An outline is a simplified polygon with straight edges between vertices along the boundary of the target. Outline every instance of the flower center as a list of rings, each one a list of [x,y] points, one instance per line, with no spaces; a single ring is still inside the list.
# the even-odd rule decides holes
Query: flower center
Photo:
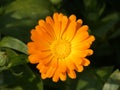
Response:
[[[61,40],[55,40],[52,44],[51,46],[51,50],[54,56],[56,56],[58,58],[65,58],[66,57],[70,54],[71,50],[71,46],[69,42],[65,40],[59,39]]]

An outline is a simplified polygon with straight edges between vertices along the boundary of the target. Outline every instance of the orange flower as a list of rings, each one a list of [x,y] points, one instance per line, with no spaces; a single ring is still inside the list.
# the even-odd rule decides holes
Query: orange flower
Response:
[[[35,64],[37,64],[37,68],[41,74],[41,78],[44,79],[49,78],[53,78],[51,79],[55,82],[57,82],[59,79],[65,82],[67,74],[70,78],[75,79],[76,77],[76,71],[78,72],[82,72],[83,70],[83,66],[88,66],[90,63],[90,61],[86,58],[85,57],[93,54],[93,50],[89,49],[92,43],[95,39],[94,36],[88,34],[88,27],[87,25],[83,25],[82,27],[82,20],[80,19],[76,20],[76,16],[75,15],[71,15],[69,18],[61,13],[54,13],[53,18],[49,17],[51,16],[46,17],[46,20],[39,20],[39,24],[31,31],[31,38],[32,42],[30,42],[27,44],[28,48],[29,58],[30,63]]]

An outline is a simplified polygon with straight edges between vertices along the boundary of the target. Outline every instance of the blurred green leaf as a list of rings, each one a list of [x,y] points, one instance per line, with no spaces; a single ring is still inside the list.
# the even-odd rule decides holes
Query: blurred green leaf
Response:
[[[0,47],[5,47],[13,49],[21,52],[25,54],[27,54],[27,46],[21,41],[15,38],[11,37],[4,37],[0,42]]]
[[[109,75],[111,74],[113,67],[105,67],[101,68],[95,68],[97,69],[93,68],[84,70],[83,72],[79,74],[79,77],[73,81],[74,80],[69,80],[67,84],[68,84],[67,89],[68,90],[102,90],[102,88]]]
[[[19,65],[24,64],[28,62],[27,57],[27,56],[22,54],[18,54],[14,51],[9,49],[6,50],[7,57],[9,61],[8,60],[9,67],[11,67]]]
[[[15,66],[28,63],[28,59],[27,55],[23,54],[18,54],[14,51],[11,49],[7,49],[3,48],[5,49],[3,54],[1,58],[0,59],[0,64],[1,64],[0,68],[0,72],[4,70],[7,70],[11,68],[11,67],[15,67]],[[2,52],[3,52],[3,51],[2,50]],[[2,58],[3,58],[3,59],[2,60]],[[5,61],[2,61],[3,60]]]
[[[0,67],[5,65],[8,60],[6,53],[2,51],[0,51]]]
[[[27,65],[20,65],[12,68],[12,72],[8,70],[7,72],[7,70],[3,72],[3,81],[2,86],[4,86],[4,88],[10,88],[12,90],[17,90],[14,88],[18,88],[18,90],[43,90],[43,85],[42,81],[38,75],[37,75],[32,71],[31,70]],[[22,74],[18,75],[13,74],[13,72],[17,74],[19,73],[23,73]]]
[[[117,31],[116,29],[115,31],[110,37],[110,39],[112,39],[116,38],[120,36],[120,27]]]
[[[50,0],[52,4],[58,5],[58,4],[62,2],[62,0]]]
[[[103,88],[103,90],[120,90],[119,87],[120,89],[120,71],[119,70],[115,70],[117,71],[114,71],[108,79]]]
[[[2,7],[0,7],[0,15],[2,15],[4,10],[4,8]]]
[[[18,86],[19,87],[11,88],[0,87],[0,90],[24,90],[22,88]]]
[[[113,29],[114,25],[118,22],[119,18],[119,17],[118,13],[115,13],[111,14],[107,16],[101,20],[101,24],[94,32],[95,35],[101,38],[104,38],[111,29]]]
[[[83,0],[85,11],[84,13],[83,13],[86,18],[91,21],[97,21],[103,13],[103,12],[105,9],[105,5],[102,1],[92,0]]]
[[[114,12],[114,13],[109,14],[102,19],[101,21],[105,22],[108,21],[114,20],[116,20],[114,21],[119,20],[119,13]]]
[[[7,13],[13,12],[12,17],[19,18],[17,19],[25,18],[27,18],[25,17],[29,18],[44,17],[51,12],[50,11],[50,10],[52,6],[51,5],[50,1],[48,0],[49,1],[43,0],[17,0],[13,1],[10,5],[9,4],[6,10],[6,14]]]

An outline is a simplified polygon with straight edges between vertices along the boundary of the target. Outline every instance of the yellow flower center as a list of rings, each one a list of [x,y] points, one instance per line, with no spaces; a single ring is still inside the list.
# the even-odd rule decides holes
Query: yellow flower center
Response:
[[[51,48],[51,50],[54,56],[56,56],[58,58],[64,58],[68,56],[70,54],[71,50],[71,45],[68,41],[60,39],[61,40],[56,40],[52,43]]]

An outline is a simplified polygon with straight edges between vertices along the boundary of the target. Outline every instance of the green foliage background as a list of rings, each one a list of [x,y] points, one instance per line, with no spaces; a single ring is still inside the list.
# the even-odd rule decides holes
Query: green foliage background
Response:
[[[120,70],[119,72],[120,66],[120,4],[120,0],[0,0],[0,90],[120,90]],[[41,80],[40,76],[34,65],[31,65],[28,60],[27,48],[26,43],[31,40],[30,39],[30,30],[36,25],[38,20],[40,19],[44,19],[47,15],[51,15],[55,12],[61,12],[68,16],[72,14],[74,14],[79,18],[83,19],[84,23],[85,24],[89,25],[90,28],[89,33],[95,35],[96,39],[91,48],[94,50],[94,55],[87,57],[91,60],[91,64],[90,66],[85,68],[85,70],[81,73],[77,73],[77,78],[74,80],[67,78],[68,79],[64,82],[59,81],[58,83],[54,83],[51,79]]]

